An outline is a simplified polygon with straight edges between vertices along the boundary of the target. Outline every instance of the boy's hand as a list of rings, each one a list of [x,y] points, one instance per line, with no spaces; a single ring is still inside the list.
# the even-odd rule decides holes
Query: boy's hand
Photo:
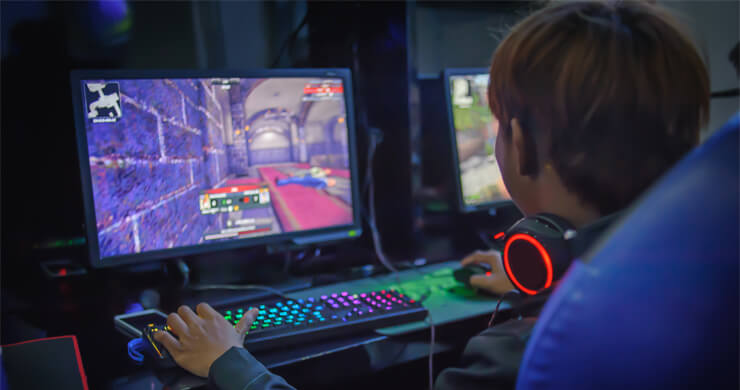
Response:
[[[484,263],[489,265],[491,269],[490,275],[473,275],[470,279],[470,283],[472,287],[483,289],[495,294],[500,295],[515,289],[505,273],[501,257],[498,251],[491,250],[489,251],[477,251],[466,257],[461,262],[461,266]]]
[[[258,309],[253,309],[245,313],[243,317],[234,328],[225,318],[206,303],[200,303],[196,308],[197,314],[186,306],[180,306],[177,313],[172,313],[168,316],[167,324],[178,339],[175,338],[167,332],[159,332],[154,335],[155,340],[163,344],[178,365],[190,372],[201,377],[207,377],[211,366],[215,360],[232,347],[243,348],[243,342],[248,329],[257,317]]]

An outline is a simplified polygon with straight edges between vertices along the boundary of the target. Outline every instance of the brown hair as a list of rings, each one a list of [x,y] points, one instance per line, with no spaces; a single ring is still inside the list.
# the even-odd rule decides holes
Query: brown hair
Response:
[[[706,67],[688,34],[664,8],[642,2],[593,1],[589,2],[558,2],[534,13],[516,25],[495,51],[490,72],[489,96],[490,108],[499,121],[506,143],[510,138],[510,120],[515,117],[521,123],[528,155],[534,158],[525,164],[525,173],[536,177],[542,159],[549,159],[566,187],[586,203],[597,207],[603,215],[623,209],[698,142],[700,129],[708,120],[710,85]]]

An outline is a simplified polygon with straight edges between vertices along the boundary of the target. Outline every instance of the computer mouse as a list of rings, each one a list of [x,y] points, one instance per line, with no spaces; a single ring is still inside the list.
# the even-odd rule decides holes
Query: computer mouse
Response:
[[[485,274],[491,272],[486,268],[482,266],[473,264],[474,265],[468,265],[453,271],[453,277],[459,282],[464,284],[468,287],[471,287],[470,282],[470,277],[474,275]]]

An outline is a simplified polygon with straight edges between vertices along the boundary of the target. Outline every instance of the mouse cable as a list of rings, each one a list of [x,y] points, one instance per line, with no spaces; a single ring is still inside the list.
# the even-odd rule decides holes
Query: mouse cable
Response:
[[[204,285],[191,285],[190,289],[197,291],[222,290],[232,290],[236,291],[247,290],[259,290],[269,292],[284,299],[288,300],[293,299],[282,292],[281,291],[271,287],[260,285],[253,285],[249,284],[245,285],[219,284],[206,284]]]

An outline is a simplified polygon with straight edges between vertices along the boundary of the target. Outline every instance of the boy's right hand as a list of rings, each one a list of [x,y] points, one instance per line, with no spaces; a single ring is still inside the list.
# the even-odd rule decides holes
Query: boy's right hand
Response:
[[[474,287],[486,290],[494,294],[501,295],[515,289],[505,273],[500,252],[493,250],[487,251],[477,251],[464,258],[461,262],[462,266],[485,263],[489,265],[491,270],[490,275],[483,274],[470,276],[470,285]]]

